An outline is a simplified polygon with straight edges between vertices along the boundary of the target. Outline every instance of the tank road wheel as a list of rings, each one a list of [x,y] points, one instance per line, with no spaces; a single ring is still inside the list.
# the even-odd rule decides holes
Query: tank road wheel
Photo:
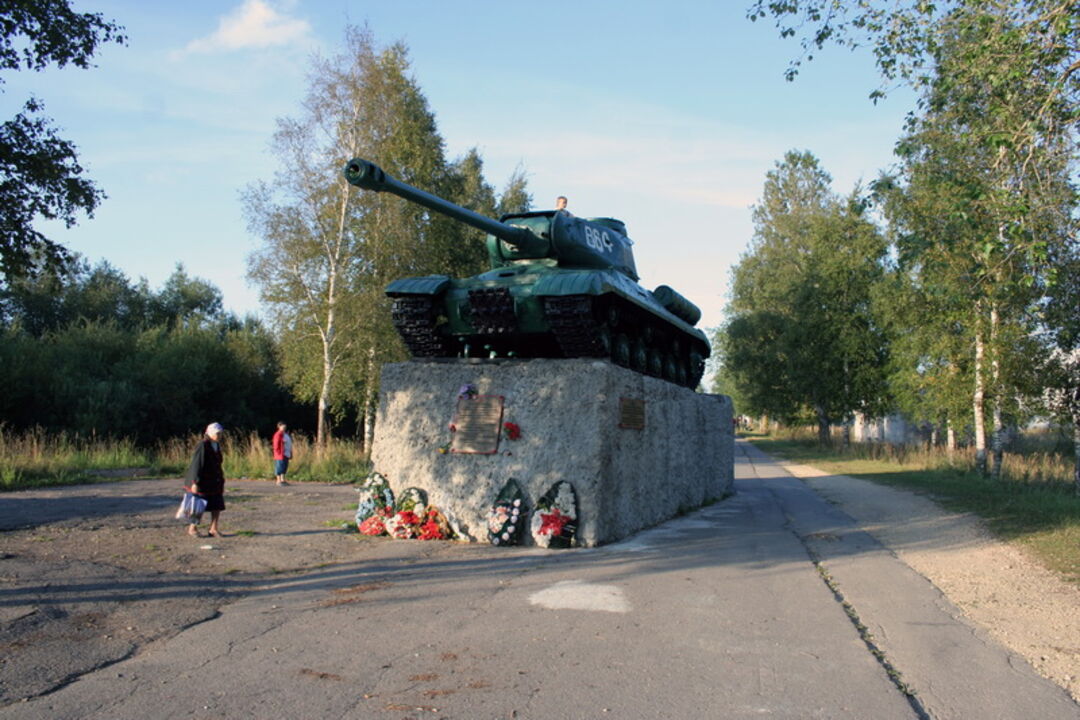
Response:
[[[608,327],[614,330],[620,327],[622,319],[622,309],[614,302],[612,302],[607,305],[605,321]]]
[[[704,372],[705,366],[705,361],[703,356],[695,350],[690,352],[690,356],[687,387],[695,390],[699,383]]]
[[[684,360],[679,359],[676,361],[675,376],[675,382],[681,386],[688,386],[688,376],[686,364]]]
[[[645,372],[647,365],[647,349],[644,340],[639,337],[633,339],[630,344],[630,367],[637,372]]]
[[[663,356],[663,379],[674,382],[677,378],[677,360],[675,355],[671,353],[665,353]]]
[[[663,356],[660,350],[653,348],[649,348],[647,352],[647,371],[649,375],[656,377],[661,377],[663,373]]]
[[[596,330],[596,356],[605,358],[611,355],[613,342],[612,337],[612,329],[606,325],[600,325]]]
[[[631,363],[631,344],[629,339],[625,333],[617,333],[614,337],[611,358],[615,364],[624,367],[629,367]]]

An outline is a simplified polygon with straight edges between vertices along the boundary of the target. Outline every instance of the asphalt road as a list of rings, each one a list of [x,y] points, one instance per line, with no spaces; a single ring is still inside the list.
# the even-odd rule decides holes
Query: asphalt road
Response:
[[[1061,690],[965,620],[937,589],[856,527],[852,520],[750,446],[739,442],[734,497],[611,546],[561,551],[387,541],[372,555],[269,585],[225,606],[218,615],[53,692],[0,710],[0,718],[570,718],[1009,718],[1080,718],[1080,708]]]

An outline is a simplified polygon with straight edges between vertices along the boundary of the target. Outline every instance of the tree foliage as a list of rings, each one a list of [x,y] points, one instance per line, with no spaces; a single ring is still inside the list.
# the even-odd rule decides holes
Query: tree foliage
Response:
[[[0,382],[6,389],[0,400],[0,423],[18,430],[31,428],[129,438],[147,444],[169,437],[191,434],[213,419],[233,428],[265,428],[284,416],[299,425],[299,409],[280,382],[274,337],[254,318],[238,319],[222,310],[220,290],[179,267],[158,292],[150,290],[145,280],[134,284],[104,261],[92,269],[76,257],[69,272],[19,279],[3,292],[0,316]]]
[[[883,371],[887,347],[871,313],[870,288],[881,279],[886,241],[864,215],[865,209],[855,196],[837,197],[830,189],[831,179],[811,153],[790,151],[767,177],[761,201],[754,208],[755,235],[750,250],[734,269],[729,321],[718,336],[726,376],[732,379],[749,405],[745,410],[789,419],[809,410],[816,419],[824,439],[831,421],[843,419],[855,410],[878,409],[884,397]]]
[[[59,220],[69,227],[74,226],[81,211],[90,216],[104,197],[103,192],[84,175],[74,145],[60,137],[48,117],[43,114],[43,102],[31,97],[15,117],[0,124],[0,275],[9,280],[36,271],[40,266],[55,271],[61,269],[68,258],[66,250],[33,227],[36,219]],[[49,66],[64,67],[69,64],[82,68],[90,68],[92,57],[103,43],[126,41],[121,27],[98,14],[74,12],[66,0],[4,0],[0,5],[0,71],[41,70]]]
[[[875,196],[886,216],[895,262],[888,278],[873,293],[878,318],[890,332],[890,386],[899,405],[916,418],[955,426],[971,422],[979,457],[986,458],[984,410],[993,416],[995,472],[999,469],[1003,425],[1021,420],[1024,400],[1038,394],[1046,379],[1037,376],[1035,359],[1057,344],[1068,349],[1080,338],[1078,269],[1076,167],[1080,105],[1080,18],[1075,3],[1052,0],[951,0],[935,3],[921,1],[756,0],[748,11],[751,19],[774,18],[783,37],[799,37],[804,53],[789,65],[788,79],[796,78],[802,63],[828,44],[871,47],[884,85],[870,95],[881,98],[890,83],[903,83],[918,91],[919,100],[897,145],[898,166],[875,183]]]
[[[355,410],[370,431],[381,364],[406,357],[390,321],[390,300],[383,295],[386,284],[399,277],[433,274],[472,275],[482,268],[485,255],[475,231],[389,194],[356,191],[343,180],[342,169],[347,160],[360,155],[373,160],[397,178],[487,215],[495,214],[499,200],[483,176],[481,158],[474,149],[452,163],[446,159],[434,117],[416,80],[410,76],[407,51],[401,43],[379,48],[369,30],[349,26],[341,54],[314,60],[309,91],[298,117],[280,120],[271,147],[282,163],[273,184],[257,183],[249,187],[243,200],[251,231],[264,242],[249,260],[249,277],[258,287],[280,340],[283,375],[299,399],[318,403],[318,444],[326,442],[329,418]],[[514,176],[501,200],[518,205],[529,202],[522,175]]]

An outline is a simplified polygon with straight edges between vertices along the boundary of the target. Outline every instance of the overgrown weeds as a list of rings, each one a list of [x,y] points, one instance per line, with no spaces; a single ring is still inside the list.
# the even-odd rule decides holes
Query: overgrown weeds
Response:
[[[48,433],[41,429],[17,433],[0,424],[0,491],[141,477],[180,476],[186,470],[192,453],[201,435],[164,440],[149,448],[138,447],[132,440],[64,433]],[[309,481],[347,483],[363,479],[368,474],[370,466],[367,456],[357,443],[342,439],[333,439],[321,454],[317,452],[313,440],[302,434],[293,434],[293,459],[288,470],[288,480],[296,482]],[[270,440],[255,433],[226,433],[223,439],[226,478],[274,478]]]

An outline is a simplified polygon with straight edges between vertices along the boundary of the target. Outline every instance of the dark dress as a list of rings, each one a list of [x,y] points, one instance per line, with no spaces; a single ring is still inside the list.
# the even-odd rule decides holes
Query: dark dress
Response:
[[[218,443],[218,450],[214,450],[214,442],[205,437],[196,448],[185,477],[186,487],[190,489],[197,485],[198,489],[197,495],[207,501],[206,511],[220,511],[225,509],[224,496],[224,489],[225,479],[223,469],[223,456]]]

